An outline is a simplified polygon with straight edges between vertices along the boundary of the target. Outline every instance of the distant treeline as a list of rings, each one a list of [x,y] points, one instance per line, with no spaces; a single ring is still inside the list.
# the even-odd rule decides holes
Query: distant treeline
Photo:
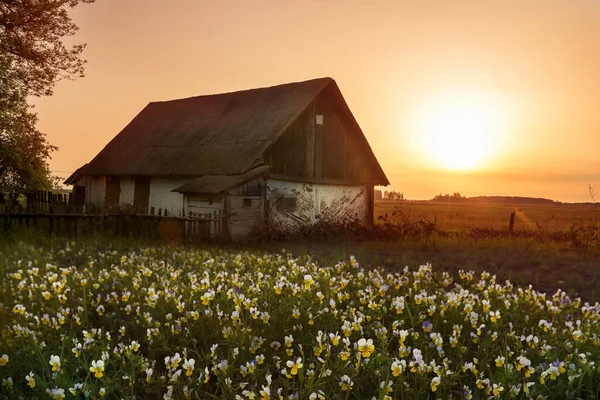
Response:
[[[431,201],[444,201],[459,202],[479,204],[515,204],[548,205],[556,205],[561,203],[550,199],[515,196],[483,196],[469,197],[439,196],[435,196]]]
[[[516,196],[482,196],[466,197],[457,192],[452,194],[440,194],[429,200],[409,200],[405,199],[403,194],[398,192],[388,191],[381,193],[381,191],[376,191],[376,200],[393,200],[423,202],[447,202],[473,204],[497,204],[501,205],[506,204],[537,205],[556,205],[567,204],[590,205],[595,204],[591,202],[569,203],[565,203],[545,198],[539,198]]]
[[[594,204],[590,202],[572,203],[565,203],[545,198],[539,198],[516,196],[485,196],[463,197],[459,193],[455,193],[452,195],[447,194],[445,195],[438,195],[428,201],[435,202],[445,201],[448,202],[457,202],[475,204],[510,204],[533,205],[554,205],[569,204],[590,205]]]

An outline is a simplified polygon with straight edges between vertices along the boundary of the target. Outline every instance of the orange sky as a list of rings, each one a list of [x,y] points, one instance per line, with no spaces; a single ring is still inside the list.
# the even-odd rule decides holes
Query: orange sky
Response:
[[[50,161],[51,169],[63,177],[89,160],[149,102],[331,76],[336,80],[394,188],[409,198],[431,198],[434,194],[460,191],[464,195],[518,195],[551,198],[564,201],[588,201],[587,184],[595,184],[600,199],[600,2],[596,0],[461,1],[341,0],[264,1],[260,0],[176,0],[99,0],[96,4],[80,6],[72,15],[80,30],[73,43],[86,42],[87,74],[82,80],[58,83],[54,96],[36,100],[40,128],[59,149]],[[499,141],[475,169],[456,173],[443,168],[428,149],[426,134],[419,126],[419,119],[428,118],[436,108],[449,108],[463,96],[477,98],[501,120],[494,133]]]

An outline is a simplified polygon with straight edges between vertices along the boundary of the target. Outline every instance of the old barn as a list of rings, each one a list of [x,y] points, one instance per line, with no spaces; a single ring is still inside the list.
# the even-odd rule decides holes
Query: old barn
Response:
[[[219,224],[212,228],[211,234],[236,239],[246,238],[267,225],[272,229],[287,231],[321,220],[336,222],[352,220],[361,223],[373,223],[374,186],[390,184],[333,78],[322,78],[307,81],[235,92],[150,103],[87,164],[76,171],[65,183],[70,184],[79,202],[88,206],[105,209],[127,207],[141,213],[165,213],[176,216],[212,215],[219,217]]]

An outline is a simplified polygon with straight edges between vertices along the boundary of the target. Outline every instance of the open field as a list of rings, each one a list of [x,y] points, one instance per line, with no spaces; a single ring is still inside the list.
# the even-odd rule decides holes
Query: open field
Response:
[[[533,285],[534,289],[554,294],[559,288],[574,297],[579,296],[588,301],[600,301],[600,253],[594,252],[578,251],[569,247],[568,243],[543,242],[536,238],[526,239],[492,238],[477,239],[460,237],[441,237],[421,238],[417,237],[389,242],[332,240],[319,241],[300,241],[255,245],[250,247],[259,251],[279,252],[283,249],[295,255],[309,255],[324,263],[329,263],[355,255],[360,261],[362,265],[370,267],[383,267],[393,272],[409,267],[430,263],[438,270],[446,271],[456,275],[460,269],[474,270],[479,273],[485,271],[496,274],[500,281],[508,280],[522,286]],[[233,245],[232,249],[240,251],[242,249]]]
[[[234,399],[347,399],[508,398],[597,398],[600,392],[600,305],[590,306],[568,297],[563,291],[550,296],[506,283],[486,273],[461,271],[449,274],[436,267],[410,265],[410,269],[364,267],[375,260],[347,257],[318,262],[309,256],[294,257],[287,252],[267,253],[261,250],[143,246],[136,242],[95,240],[73,242],[41,240],[25,242],[0,242],[0,272],[4,313],[0,328],[0,398],[55,398],[84,395],[91,398]],[[373,248],[383,256],[384,248]],[[349,252],[365,250],[354,247]]]
[[[515,211],[515,230],[567,231],[574,226],[584,226],[593,223],[595,215],[593,206],[588,204],[561,204],[549,205],[543,204],[537,205],[511,204],[484,204],[418,201],[390,201],[386,200],[375,202],[375,219],[387,213],[390,218],[394,212],[403,215],[410,219],[425,219],[431,222],[436,222],[440,229],[450,232],[470,230],[474,228],[495,229],[499,230],[508,229],[510,214]],[[598,217],[600,222],[600,208],[599,206]]]

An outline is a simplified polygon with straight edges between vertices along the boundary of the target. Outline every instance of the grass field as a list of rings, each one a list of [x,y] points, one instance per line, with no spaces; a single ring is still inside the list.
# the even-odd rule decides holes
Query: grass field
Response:
[[[411,262],[409,268],[370,267],[379,261],[368,258],[374,254],[395,258],[371,242],[372,254],[352,244],[327,258],[323,249],[309,245],[305,250],[318,256],[292,256],[299,248],[269,253],[259,249],[144,246],[141,242],[86,239],[75,242],[34,238],[30,241],[0,241],[0,273],[3,309],[0,320],[0,399],[37,398],[210,399],[262,400],[279,399],[345,399],[518,398],[598,398],[600,391],[600,304],[587,305],[561,292],[545,295],[525,286],[515,286],[485,272],[469,272],[468,267],[452,273]]]
[[[579,296],[588,301],[600,301],[600,254],[596,252],[578,251],[570,247],[568,243],[545,242],[535,238],[529,239],[483,239],[458,237],[409,238],[390,242],[330,240],[322,241],[300,241],[254,245],[251,248],[261,251],[277,252],[283,249],[295,255],[310,255],[321,262],[328,263],[353,255],[360,259],[362,264],[369,267],[383,267],[392,272],[408,267],[430,263],[437,269],[455,274],[461,269],[467,269],[479,272],[486,271],[497,275],[500,281],[509,280],[524,287],[530,284],[537,290],[553,293],[560,289],[574,297]],[[236,251],[244,249],[233,245]]]
[[[394,212],[401,214],[410,219],[425,219],[431,222],[435,222],[443,230],[451,232],[469,230],[474,228],[497,229],[508,229],[510,214],[515,211],[515,230],[526,230],[567,231],[572,227],[588,225],[594,222],[595,215],[593,206],[584,204],[528,205],[517,204],[513,205],[482,204],[439,202],[386,201],[376,201],[375,206],[375,217],[383,216],[387,213],[391,217]],[[598,210],[599,216],[600,221],[600,210]]]

